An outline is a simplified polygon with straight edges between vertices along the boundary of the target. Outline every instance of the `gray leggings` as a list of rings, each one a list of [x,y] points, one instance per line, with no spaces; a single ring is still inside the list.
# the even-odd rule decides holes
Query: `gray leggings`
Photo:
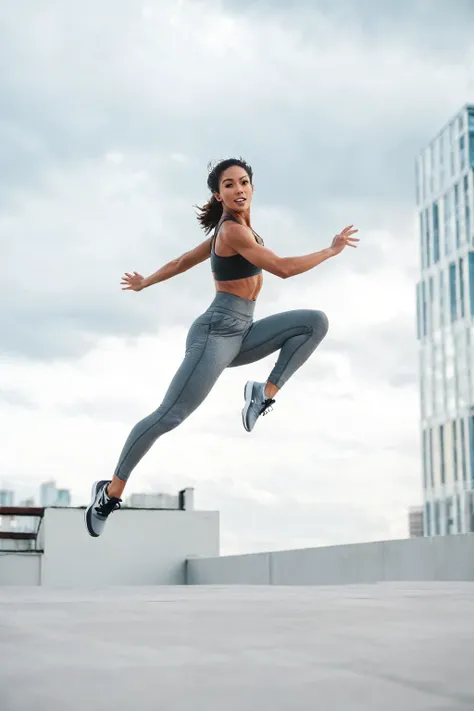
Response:
[[[314,351],[327,333],[328,323],[326,315],[321,311],[305,309],[287,311],[253,322],[255,302],[228,293],[218,292],[208,309],[194,321],[188,332],[184,359],[172,380],[159,408],[136,424],[126,441],[114,474],[125,482],[132,471],[158,438],[178,426],[204,401],[224,369],[248,364],[259,360],[276,351],[281,351],[268,380],[280,389]]]

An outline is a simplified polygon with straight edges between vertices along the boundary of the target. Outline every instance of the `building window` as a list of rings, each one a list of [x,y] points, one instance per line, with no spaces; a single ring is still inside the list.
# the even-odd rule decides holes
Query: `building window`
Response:
[[[435,484],[434,483],[434,477],[433,454],[433,432],[432,428],[429,428],[429,458],[430,480],[432,489],[434,489]]]
[[[459,184],[454,185],[454,207],[455,227],[455,231],[456,247],[459,248],[461,242],[460,237],[461,237],[460,232],[460,225],[459,220],[460,216],[459,195]]]
[[[474,416],[471,415],[469,418],[469,444],[470,464],[471,482],[474,482]]]
[[[463,136],[462,134],[459,139],[459,147],[460,163],[460,167],[461,171],[464,170],[466,163],[465,139],[465,138],[464,134]]]
[[[474,315],[474,252],[469,252],[468,258],[469,276],[469,283],[470,305],[470,311],[471,315]]]
[[[446,526],[446,532],[449,536],[449,534],[453,533],[453,501],[452,497],[447,497],[445,501]]]
[[[462,533],[462,523],[461,504],[461,500],[459,492],[456,496],[457,521],[457,529],[458,533]]]
[[[425,237],[424,220],[424,212],[420,212],[419,218],[420,240],[420,256],[421,266],[423,270],[427,265],[426,264]]]
[[[464,305],[464,287],[463,264],[464,266],[463,258],[459,258],[459,276],[460,298],[461,318],[464,318],[465,314]]]
[[[451,193],[449,190],[445,195],[443,200],[444,204],[444,224],[445,246],[445,255],[449,255],[451,251]]]
[[[429,488],[428,475],[428,435],[426,430],[423,430],[422,435],[422,447],[423,475],[424,489],[425,491]]]
[[[462,418],[460,422],[461,426],[461,460],[462,474],[464,483],[467,479],[466,453],[465,446],[465,420]]]
[[[420,290],[420,282],[416,286],[416,323],[417,337],[419,341],[421,338],[421,324],[420,313],[421,309]]]
[[[434,292],[434,288],[433,277],[429,277],[429,320],[430,334],[437,328],[437,326],[435,315]]]
[[[431,510],[430,502],[426,502],[425,507],[424,527],[424,531],[426,536],[430,536],[431,534]]]
[[[426,288],[426,284],[424,280],[422,283],[422,333],[423,337],[427,335],[427,307]]]
[[[466,231],[465,235],[467,243],[470,243],[471,239],[470,211],[469,196],[469,184],[468,177],[469,176],[465,175],[463,181],[464,200],[465,210],[465,227]]]
[[[440,319],[440,327],[443,328],[445,324],[444,311],[444,301],[445,303],[444,294],[444,273],[442,270],[439,275],[439,297]]]
[[[474,126],[470,127],[469,138],[469,159],[470,167],[474,169]]]
[[[444,424],[439,426],[440,450],[440,458],[441,480],[441,484],[445,484],[446,469],[445,464],[445,457],[444,434]]]
[[[438,262],[440,258],[439,232],[439,214],[438,205],[435,201],[432,206],[433,233],[433,257],[434,263]]]
[[[457,423],[455,419],[452,423],[452,447],[454,475],[454,480],[457,481],[458,479],[458,456],[457,433]]]
[[[435,500],[434,505],[434,534],[436,535],[440,535],[440,502],[437,500]]]
[[[426,250],[426,267],[429,267],[431,264],[430,238],[429,211],[426,208],[424,215],[425,238]]]
[[[456,319],[457,306],[456,293],[456,266],[454,262],[449,265],[449,283],[450,305],[450,310],[451,322],[454,322]]]

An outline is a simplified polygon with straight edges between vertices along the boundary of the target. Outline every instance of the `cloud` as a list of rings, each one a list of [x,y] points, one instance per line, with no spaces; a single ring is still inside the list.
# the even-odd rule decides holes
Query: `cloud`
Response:
[[[73,488],[77,503],[85,501],[92,477],[112,471],[124,440],[134,423],[157,406],[181,358],[187,329],[214,297],[209,263],[137,295],[119,290],[124,271],[152,272],[202,240],[192,206],[207,199],[207,160],[234,155],[246,157],[255,169],[254,225],[268,246],[284,256],[321,250],[348,223],[360,227],[361,245],[308,273],[284,282],[267,274],[256,317],[293,308],[316,307],[327,312],[331,329],[317,353],[279,394],[277,407],[250,437],[240,427],[242,389],[247,377],[265,378],[273,359],[225,374],[197,413],[153,448],[131,478],[130,490],[151,487],[172,491],[194,483],[199,506],[221,509],[225,550],[252,549],[405,535],[407,507],[420,499],[420,478],[414,285],[419,269],[414,214],[414,157],[473,94],[472,4],[460,1],[455,12],[440,4],[348,2],[244,3],[180,0],[87,2],[61,6],[50,2],[10,5],[1,16],[0,73],[3,113],[0,125],[0,241],[4,268],[0,314],[2,337],[0,423],[3,475],[27,490],[49,475]]]

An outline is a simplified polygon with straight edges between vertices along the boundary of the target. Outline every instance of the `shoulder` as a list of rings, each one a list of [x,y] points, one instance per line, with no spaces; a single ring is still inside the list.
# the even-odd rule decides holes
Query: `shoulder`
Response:
[[[252,230],[248,227],[236,221],[232,220],[228,220],[223,223],[220,232],[222,236],[225,240],[231,240],[246,241],[254,239]]]

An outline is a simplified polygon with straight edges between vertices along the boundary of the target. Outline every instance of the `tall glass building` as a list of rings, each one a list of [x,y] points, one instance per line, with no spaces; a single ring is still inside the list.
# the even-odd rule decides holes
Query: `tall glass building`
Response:
[[[421,275],[417,287],[417,332],[419,344],[419,360],[424,508],[424,535],[443,535],[474,531],[474,199],[473,195],[474,159],[474,105],[466,105],[433,139],[416,161],[416,183]]]

